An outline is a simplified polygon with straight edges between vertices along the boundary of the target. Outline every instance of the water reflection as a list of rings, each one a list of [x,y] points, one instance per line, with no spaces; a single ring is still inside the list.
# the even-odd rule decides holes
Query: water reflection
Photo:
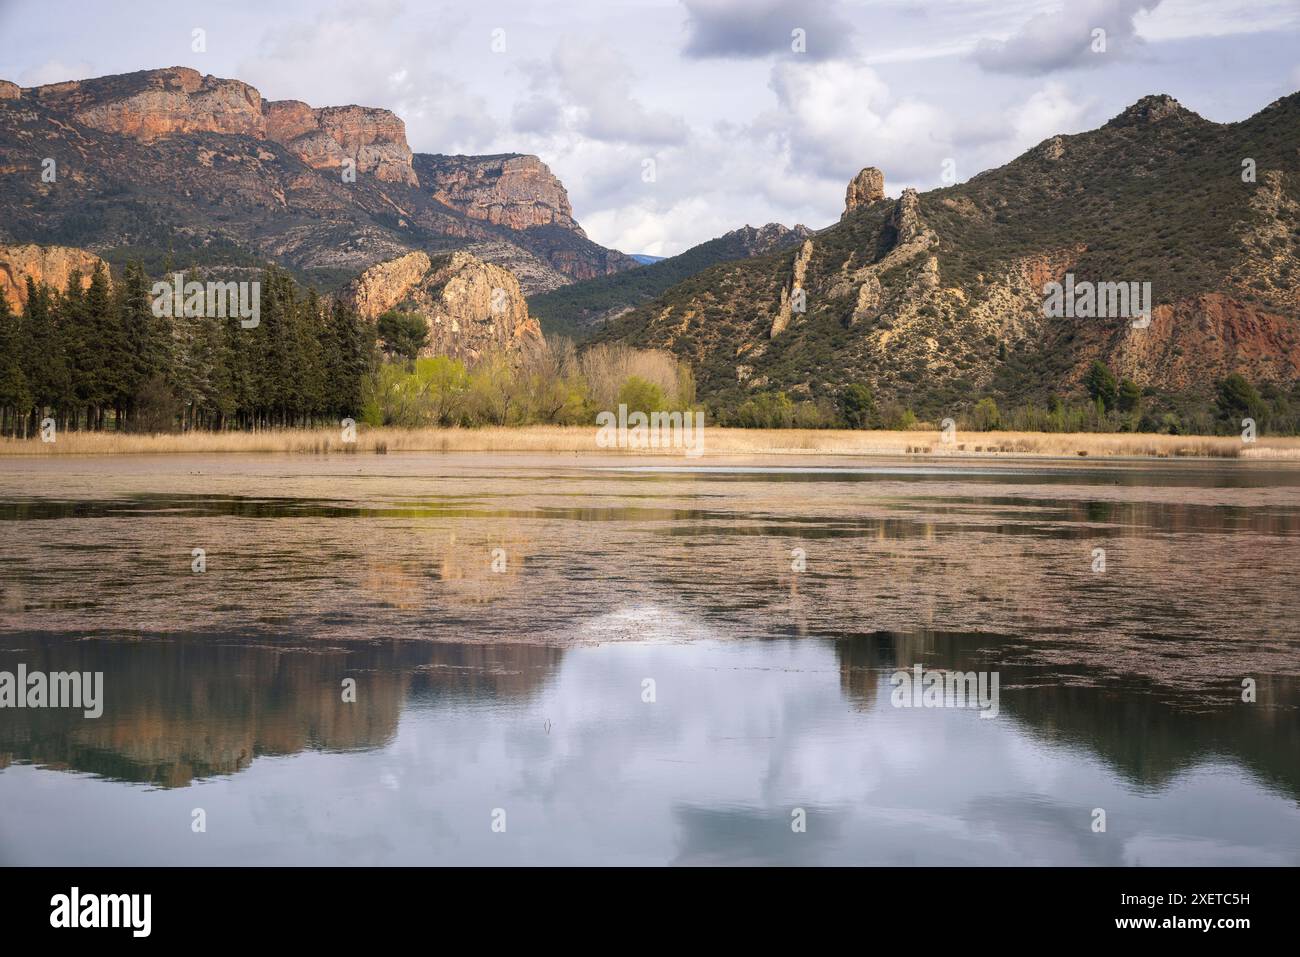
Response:
[[[0,721],[0,745],[10,765],[0,773],[0,860],[5,862],[250,863],[1152,863],[1167,862],[1300,863],[1295,683],[1262,687],[1259,705],[1198,710],[1168,688],[1073,688],[1043,665],[1021,667],[1006,660],[1015,644],[987,636],[920,633],[755,641],[635,641],[568,648],[403,642],[320,648],[218,635],[133,644],[35,636],[6,644],[6,663],[19,657],[47,668],[103,668],[107,695],[104,717],[93,722],[56,712],[10,711]],[[1004,676],[1001,716],[989,722],[966,710],[899,710],[889,706],[888,672],[917,661],[936,668],[999,668]],[[192,807],[203,806],[212,825],[198,840],[187,828]],[[1091,834],[1089,812],[1098,805],[1108,809],[1109,835]],[[507,808],[510,839],[490,832],[489,811]],[[341,703],[341,677],[358,678],[357,704]],[[809,815],[805,835],[789,828],[794,807]],[[641,697],[646,675],[657,681],[654,704]]]
[[[414,702],[527,695],[537,690],[560,661],[561,649],[510,645],[445,645],[410,641],[337,645],[278,642],[249,637],[180,635],[140,641],[78,640],[63,636],[21,636],[0,645],[0,670],[14,672],[21,661],[29,672],[103,672],[107,694],[103,716],[92,721],[69,709],[20,709],[0,711],[0,767],[18,760],[56,769],[86,772],[110,779],[169,787],[185,787],[198,778],[244,771],[257,757],[293,754],[306,749],[337,751],[383,747],[393,739],[402,710]],[[355,681],[355,701],[343,701],[343,679]]]
[[[1049,863],[1300,864],[1300,599],[1300,471],[1190,464],[1184,469],[1089,468],[604,472],[560,462],[485,465],[485,457],[417,456],[336,461],[257,456],[2,463],[0,485],[0,668],[104,671],[105,715],[91,722],[70,711],[0,709],[0,863]],[[1001,674],[1000,715],[890,707],[889,672],[914,666]],[[492,808],[509,810],[509,838],[490,832]],[[214,825],[200,837],[188,828],[197,805]],[[1093,807],[1108,809],[1108,834],[1090,832]],[[206,548],[207,572],[192,574],[190,548]],[[1240,702],[1242,678],[1258,682],[1258,702]],[[792,809],[808,813],[807,833],[790,831]],[[1107,573],[1091,571],[1093,548],[1106,548]],[[342,701],[342,679],[356,679],[356,704]],[[645,679],[656,681],[656,701],[643,701]]]
[[[1300,800],[1300,679],[1282,675],[1257,675],[1257,702],[1242,702],[1240,682],[1226,681],[1195,696],[1142,678],[1116,679],[1099,685],[1086,667],[1052,662],[1051,647],[1036,646],[1032,655],[1024,654],[1023,642],[998,636],[924,632],[904,635],[884,633],[836,641],[843,692],[866,711],[886,706],[891,688],[881,682],[881,674],[921,663],[927,668],[964,672],[987,670],[999,672],[1004,713],[1041,740],[1084,750],[1101,759],[1132,785],[1159,790],[1197,764],[1226,758],[1281,793]]]

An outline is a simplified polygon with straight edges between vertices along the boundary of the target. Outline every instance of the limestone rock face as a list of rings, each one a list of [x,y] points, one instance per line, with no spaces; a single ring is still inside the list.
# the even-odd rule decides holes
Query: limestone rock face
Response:
[[[425,184],[436,200],[471,217],[518,230],[547,225],[557,225],[586,236],[574,220],[566,190],[546,165],[538,157],[530,155],[505,155],[501,156],[430,156],[437,180]]]
[[[373,322],[383,313],[397,306],[430,270],[431,260],[427,254],[417,251],[375,265],[366,270],[343,291],[344,298],[360,317]]]
[[[378,180],[418,185],[402,120],[388,110],[355,106],[315,109],[298,101],[264,101],[258,90],[240,81],[218,78],[183,66],[35,87],[32,92],[39,102],[70,113],[79,122],[98,130],[116,133],[147,142],[175,134],[205,132],[246,135],[279,142],[313,168],[337,168],[347,159],[355,160],[358,173],[373,174]]]
[[[407,143],[403,121],[388,110],[351,106],[315,109],[299,101],[273,101],[266,104],[267,137],[287,147],[312,168],[339,168],[346,159],[354,160],[357,173],[368,173],[385,182],[402,182],[415,187],[420,183],[412,165],[412,153]]]
[[[25,245],[0,245],[0,287],[14,311],[24,311],[26,304],[26,280],[29,276],[37,283],[44,283],[60,291],[65,289],[73,270],[81,270],[84,285],[88,285],[96,266],[104,262],[97,256],[79,247]]]
[[[528,315],[527,305],[515,277],[509,271],[462,252],[432,259],[420,251],[368,268],[342,294],[364,319],[374,321],[389,308],[421,314],[429,324],[429,341],[421,356],[445,355],[471,362],[495,351],[513,352],[542,337],[538,323]]]
[[[891,222],[897,232],[897,242],[901,245],[910,243],[920,236],[924,228],[919,215],[919,206],[917,190],[909,188],[904,190],[892,214]]]
[[[790,323],[795,313],[795,295],[805,290],[806,271],[812,256],[814,247],[811,239],[806,239],[794,259],[791,277],[789,283],[782,287],[780,303],[777,316],[774,320],[769,333],[769,338],[776,338]]]
[[[787,227],[779,223],[769,223],[760,227],[744,226],[723,235],[722,239],[736,241],[741,254],[736,257],[762,255],[811,237],[814,232],[800,223],[792,227]]]
[[[0,80],[0,100],[5,100],[20,99],[22,91],[20,87],[16,84],[12,82],[4,80]]]
[[[862,206],[885,198],[883,173],[876,167],[868,167],[861,170],[847,186],[844,216]]]
[[[34,88],[33,93],[40,102],[70,112],[76,120],[95,129],[122,134],[147,142],[171,134],[197,132],[231,133],[264,137],[266,128],[260,92],[243,82],[202,75],[190,68],[176,67],[80,81],[72,81]]]

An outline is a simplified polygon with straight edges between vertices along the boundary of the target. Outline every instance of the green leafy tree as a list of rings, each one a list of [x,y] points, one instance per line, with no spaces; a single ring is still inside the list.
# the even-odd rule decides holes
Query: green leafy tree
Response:
[[[641,412],[647,415],[651,413],[665,410],[665,396],[660,386],[638,376],[633,375],[628,377],[620,388],[617,398],[617,404],[626,405],[629,413]]]
[[[1118,395],[1118,385],[1114,375],[1107,365],[1098,360],[1094,362],[1085,378],[1085,385],[1091,398],[1099,404],[1103,412],[1108,412],[1116,406]]]
[[[421,392],[426,398],[429,405],[429,417],[434,425],[447,426],[458,424],[463,416],[470,385],[470,375],[464,363],[447,356],[437,356],[416,360],[415,376]]]
[[[427,342],[429,333],[426,320],[420,314],[391,310],[384,313],[379,317],[377,327],[379,337],[384,344],[385,351],[391,355],[399,357],[411,364]]]
[[[999,429],[1001,422],[1001,416],[995,400],[991,397],[984,397],[977,402],[972,412],[972,428],[977,431],[989,431]]]
[[[1141,388],[1134,382],[1127,378],[1120,380],[1118,391],[1118,407],[1121,412],[1130,413],[1138,410],[1142,395]]]
[[[872,427],[876,420],[876,408],[874,398],[869,387],[861,383],[854,383],[847,386],[841,395],[840,402],[841,414],[851,429],[864,429]]]
[[[1267,417],[1268,410],[1266,405],[1255,388],[1240,373],[1232,373],[1218,383],[1215,405],[1218,416],[1223,426],[1229,431],[1235,431],[1241,428],[1241,420],[1248,417],[1253,419],[1261,430]]]
[[[758,428],[787,428],[792,426],[795,418],[795,404],[785,392],[763,392],[755,395],[741,404],[736,414],[737,423],[743,427]]]

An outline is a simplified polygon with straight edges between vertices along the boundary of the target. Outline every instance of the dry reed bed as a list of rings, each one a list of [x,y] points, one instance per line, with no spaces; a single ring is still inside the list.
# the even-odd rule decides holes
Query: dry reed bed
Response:
[[[704,456],[745,455],[911,455],[933,457],[969,456],[1200,457],[1275,460],[1300,459],[1300,437],[1264,438],[1249,446],[1236,437],[1077,433],[1069,434],[1004,432],[959,434],[958,441],[943,444],[935,431],[766,430],[707,428],[704,437]],[[550,426],[432,429],[377,428],[360,430],[353,444],[344,443],[338,429],[140,435],[64,432],[54,441],[0,439],[0,455],[196,454],[216,452],[342,454],[401,452],[521,452],[635,454],[681,457],[682,449],[623,450],[598,448],[595,428]]]

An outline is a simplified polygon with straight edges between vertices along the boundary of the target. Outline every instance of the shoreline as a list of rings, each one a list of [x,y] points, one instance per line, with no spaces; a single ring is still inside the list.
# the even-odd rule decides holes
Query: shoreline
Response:
[[[734,455],[901,457],[924,459],[974,458],[995,459],[1195,459],[1300,462],[1300,437],[1261,437],[1249,445],[1236,436],[1184,436],[1136,433],[963,432],[951,442],[943,442],[938,431],[826,430],[707,428],[701,456],[686,456],[681,448],[645,449],[599,447],[596,428],[580,426],[499,427],[406,429],[402,428],[359,428],[354,443],[344,443],[338,428],[140,435],[66,431],[53,440],[0,438],[0,457],[23,457],[232,453],[277,454],[380,454],[407,452],[523,452],[624,455],[695,462]]]

